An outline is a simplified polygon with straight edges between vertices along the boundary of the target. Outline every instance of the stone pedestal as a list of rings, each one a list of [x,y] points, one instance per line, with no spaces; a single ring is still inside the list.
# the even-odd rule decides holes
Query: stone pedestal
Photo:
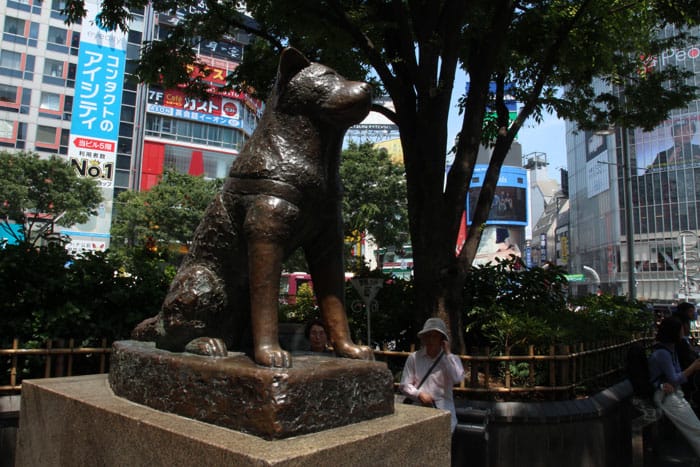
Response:
[[[315,433],[270,441],[236,431],[149,408],[115,396],[109,386],[106,375],[87,376],[38,380],[24,380],[23,385],[16,467],[97,465],[106,467],[117,466],[175,467],[180,466],[310,466],[323,465],[346,466],[369,465],[394,466],[448,466],[450,462],[450,420],[448,412],[398,404],[393,414]]]
[[[217,358],[183,353],[174,353],[158,349],[151,343],[132,341],[114,342],[110,365],[109,381],[114,394],[150,407],[270,439],[276,439],[310,433],[391,414],[394,410],[393,378],[385,363],[314,355],[294,356],[292,368],[270,368],[258,366],[247,355],[230,353],[228,357]]]

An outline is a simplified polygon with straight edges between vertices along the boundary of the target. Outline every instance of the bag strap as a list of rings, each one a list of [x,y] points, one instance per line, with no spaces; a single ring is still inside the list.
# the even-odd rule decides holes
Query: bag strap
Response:
[[[442,349],[439,355],[423,377],[419,383],[416,387],[416,389],[419,389],[425,381],[435,367],[437,365],[444,354],[444,350],[443,352]]]

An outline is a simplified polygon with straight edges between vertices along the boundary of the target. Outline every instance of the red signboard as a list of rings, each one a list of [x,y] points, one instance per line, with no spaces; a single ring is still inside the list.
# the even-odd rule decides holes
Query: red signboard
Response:
[[[157,89],[149,89],[148,103],[167,107],[229,118],[240,119],[240,113],[239,106],[241,101],[229,97],[225,95],[211,95],[208,100],[204,100],[194,97],[188,96],[182,91],[178,89],[170,89],[162,91]]]
[[[115,152],[115,143],[111,141],[107,141],[89,138],[82,137],[78,137],[73,140],[75,146],[78,148],[94,150],[110,152]]]

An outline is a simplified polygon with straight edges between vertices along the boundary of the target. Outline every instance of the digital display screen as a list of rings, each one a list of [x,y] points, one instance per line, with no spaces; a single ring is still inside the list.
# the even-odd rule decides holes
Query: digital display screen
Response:
[[[527,225],[527,175],[525,169],[513,167],[502,167],[491,208],[488,217],[487,224],[518,225]],[[468,193],[466,209],[468,215],[467,224],[470,225],[488,166],[484,165],[476,165]]]

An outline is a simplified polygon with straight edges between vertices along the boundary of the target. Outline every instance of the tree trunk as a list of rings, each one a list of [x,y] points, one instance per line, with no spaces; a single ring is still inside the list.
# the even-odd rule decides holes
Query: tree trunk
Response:
[[[456,263],[455,256],[456,233],[452,235],[453,223],[452,212],[448,209],[443,192],[445,166],[435,161],[445,160],[447,108],[441,109],[439,105],[425,105],[420,117],[414,123],[415,131],[401,131],[406,169],[408,206],[414,263],[414,281],[415,307],[413,311],[413,325],[415,331],[419,330],[426,319],[432,316],[441,317],[446,323],[453,337],[452,341],[460,350],[463,346],[463,331],[461,327],[461,308],[454,295],[461,295],[462,285],[454,275]]]

